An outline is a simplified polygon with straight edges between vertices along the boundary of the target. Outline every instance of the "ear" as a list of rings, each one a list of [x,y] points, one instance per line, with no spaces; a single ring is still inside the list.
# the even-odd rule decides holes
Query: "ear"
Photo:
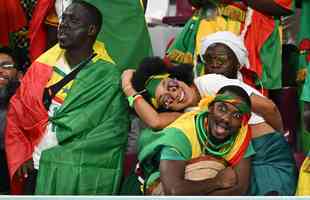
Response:
[[[97,31],[97,27],[96,26],[92,24],[92,25],[89,26],[88,33],[89,36],[93,36],[96,35]]]

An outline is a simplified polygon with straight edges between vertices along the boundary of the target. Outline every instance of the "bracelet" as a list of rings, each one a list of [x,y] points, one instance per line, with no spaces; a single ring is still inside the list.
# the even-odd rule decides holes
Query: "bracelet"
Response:
[[[138,93],[135,94],[131,96],[128,96],[127,99],[130,107],[133,108],[134,102],[139,98],[143,98],[142,95],[141,95]]]

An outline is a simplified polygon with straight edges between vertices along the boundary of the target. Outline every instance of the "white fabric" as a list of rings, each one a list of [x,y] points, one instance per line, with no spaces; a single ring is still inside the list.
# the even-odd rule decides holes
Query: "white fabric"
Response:
[[[56,127],[49,121],[42,138],[37,146],[35,146],[34,151],[32,155],[33,158],[34,168],[38,170],[39,168],[39,164],[41,156],[42,151],[46,150],[58,145],[58,142],[56,134]],[[63,56],[57,61],[56,66],[59,68],[66,74],[70,73],[72,70],[69,66],[64,57]],[[50,117],[52,117],[56,111],[63,105],[53,99],[52,102],[49,108],[48,115]]]
[[[162,22],[163,17],[168,16],[169,12],[169,0],[148,0],[147,6],[145,14],[146,22],[149,23],[154,23],[161,24]]]
[[[237,79],[230,79],[225,77],[225,76],[217,74],[208,74],[199,77],[194,80],[194,82],[202,98],[207,95],[215,95],[221,88],[225,86],[232,85],[238,86],[244,89],[247,93],[250,96],[254,94],[256,95],[263,96],[261,93],[248,85]],[[252,112],[251,117],[249,121],[249,124],[254,125],[252,124],[257,124],[261,123],[265,121],[261,116]]]
[[[243,41],[241,37],[234,34],[234,33],[226,31],[220,31],[222,32],[217,32],[209,35],[203,38],[201,42],[201,48],[200,55],[204,55],[208,47],[216,43],[221,43],[227,45],[235,54],[241,66],[249,67],[248,53]]]
[[[61,17],[64,11],[72,2],[72,0],[56,0],[54,6],[55,4],[55,8],[58,18],[61,19]]]

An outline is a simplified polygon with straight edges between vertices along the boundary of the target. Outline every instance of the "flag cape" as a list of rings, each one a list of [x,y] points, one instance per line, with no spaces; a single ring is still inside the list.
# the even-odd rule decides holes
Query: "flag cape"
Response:
[[[46,111],[42,104],[42,94],[52,72],[52,67],[63,53],[58,44],[38,58],[29,69],[22,82],[21,86],[16,95],[12,97],[11,104],[8,114],[8,123],[6,131],[6,148],[12,184],[16,183],[13,177],[17,169],[25,161],[31,158],[34,146],[39,142],[48,120],[56,126],[56,134],[59,145],[42,152],[37,180],[36,194],[113,194],[117,192],[121,178],[123,154],[127,140],[128,123],[127,104],[120,87],[120,71],[114,64],[100,44],[96,42],[94,49],[98,55],[80,71],[75,79],[71,89],[62,106],[52,118],[48,119]]]

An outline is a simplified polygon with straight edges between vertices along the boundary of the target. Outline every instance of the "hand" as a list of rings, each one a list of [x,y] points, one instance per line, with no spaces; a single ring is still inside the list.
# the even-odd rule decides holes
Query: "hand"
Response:
[[[16,175],[19,178],[27,178],[29,173],[34,170],[33,161],[34,160],[30,159],[23,164],[21,166],[18,170],[17,168]]]
[[[219,184],[221,188],[229,188],[237,184],[237,175],[233,168],[232,167],[228,167],[224,169],[217,174],[216,179],[217,179]]]
[[[126,70],[122,73],[122,86],[123,92],[127,95],[125,96],[130,96],[135,94],[136,93],[137,93],[134,89],[131,82],[133,75],[135,71],[136,70],[130,69]]]

